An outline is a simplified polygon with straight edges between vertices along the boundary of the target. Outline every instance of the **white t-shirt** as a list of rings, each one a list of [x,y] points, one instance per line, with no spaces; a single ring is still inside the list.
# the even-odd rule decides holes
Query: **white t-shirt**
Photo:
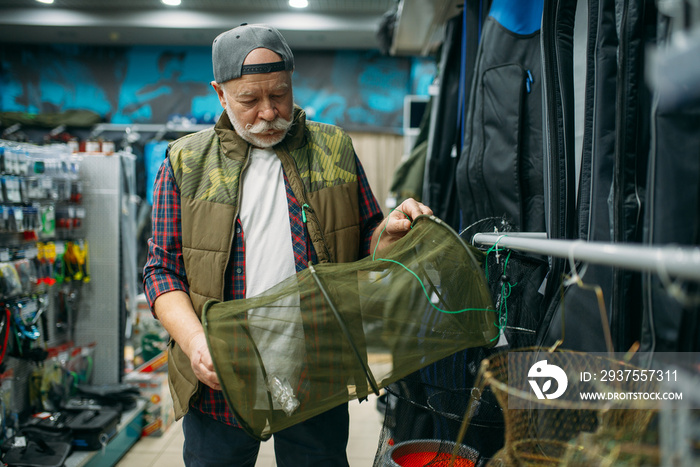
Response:
[[[249,165],[243,172],[241,198],[239,202],[239,215],[243,229],[245,245],[246,297],[252,297],[265,291],[296,272],[292,243],[287,199],[281,162],[272,149],[259,149],[255,148],[251,151]]]
[[[254,297],[296,273],[285,184],[281,162],[272,149],[255,149],[251,151],[249,164],[243,173],[241,198],[239,202],[239,215],[243,230],[245,246],[246,297]],[[303,360],[303,330],[298,296],[292,296],[267,308],[254,310],[249,316],[249,328],[263,360],[267,375],[287,379],[294,388],[299,380],[300,364]],[[268,409],[268,397],[263,391],[257,391],[256,409]],[[266,386],[260,371],[257,383],[259,388]],[[280,409],[279,404],[275,403],[275,408]]]

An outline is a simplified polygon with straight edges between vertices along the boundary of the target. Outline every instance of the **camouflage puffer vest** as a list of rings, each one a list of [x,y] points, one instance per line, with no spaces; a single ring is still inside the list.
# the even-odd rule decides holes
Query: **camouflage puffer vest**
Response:
[[[210,299],[223,301],[225,274],[231,253],[241,187],[239,182],[247,164],[251,146],[236,134],[224,112],[215,127],[180,138],[169,145],[169,156],[181,199],[182,252],[193,307],[200,318],[204,304]],[[350,138],[339,127],[306,121],[304,111],[295,106],[293,126],[285,139],[273,148],[280,159],[294,195],[306,214],[306,226],[319,262],[351,262],[358,260],[360,240],[357,169],[355,154]],[[176,418],[182,417],[188,410],[191,397],[197,392],[200,384],[193,372],[188,358],[176,342],[170,342],[168,368],[170,389],[174,402]]]

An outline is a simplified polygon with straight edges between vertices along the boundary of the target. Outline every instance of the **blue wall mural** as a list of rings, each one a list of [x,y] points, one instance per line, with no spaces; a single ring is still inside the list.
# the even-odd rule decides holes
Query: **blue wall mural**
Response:
[[[0,71],[0,112],[19,112],[29,114],[56,114],[72,110],[87,110],[98,114],[105,123],[162,123],[186,117],[195,123],[214,123],[221,111],[219,101],[209,83],[212,78],[210,47],[163,47],[147,46],[119,47],[12,45],[3,44],[0,49],[1,66]],[[357,130],[386,131],[398,130],[402,124],[403,97],[407,94],[427,95],[427,90],[434,77],[436,68],[432,58],[387,57],[376,51],[357,51],[319,52],[301,51],[295,53],[296,69],[293,78],[296,103],[305,108],[312,119]]]

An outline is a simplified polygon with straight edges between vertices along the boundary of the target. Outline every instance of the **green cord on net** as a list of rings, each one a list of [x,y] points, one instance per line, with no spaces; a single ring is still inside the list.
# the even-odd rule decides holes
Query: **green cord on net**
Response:
[[[424,283],[416,273],[402,263],[394,260],[383,258],[376,258],[376,252],[382,235],[386,229],[388,223],[388,219],[392,212],[395,211],[401,212],[408,220],[413,221],[407,214],[397,209],[392,209],[387,217],[387,221],[384,226],[379,235],[372,256],[372,260],[381,261],[397,264],[403,268],[417,279],[420,284],[424,294],[431,306],[438,311],[447,314],[456,314],[468,311],[496,311],[491,309],[473,308],[466,308],[454,311],[446,310],[437,307],[432,301],[428,293]],[[414,227],[411,223],[411,229]]]
[[[386,222],[377,239],[377,242],[374,249],[372,256],[372,260],[376,260],[375,259],[376,252],[380,242],[382,234],[383,234],[386,229],[388,222],[388,220],[392,212],[397,211],[405,215],[408,220],[412,222],[413,221],[410,216],[409,216],[401,210],[395,208],[390,211],[388,216],[387,217],[387,222]],[[411,224],[410,228],[412,229],[413,225]]]
[[[488,256],[493,250],[497,253],[501,252],[506,250],[504,248],[498,249],[498,244],[502,238],[506,237],[508,235],[501,235],[496,241],[487,251],[486,253],[486,257],[488,260]],[[486,261],[485,264],[485,276],[488,283],[489,278],[488,267],[488,261]],[[504,267],[504,271],[507,264],[507,258],[506,259]],[[510,254],[510,252],[508,256],[509,258]]]
[[[512,292],[512,287],[516,286],[518,283],[511,284],[503,280],[501,286],[501,293],[499,302],[497,306],[498,318],[499,318],[498,323],[494,323],[499,330],[499,334],[490,340],[492,341],[498,339],[502,333],[504,334],[508,316],[507,300]],[[512,251],[509,251],[504,262],[503,272],[503,276],[506,276],[507,265]],[[492,247],[488,250],[487,254],[494,249]],[[496,250],[500,252],[504,250]],[[506,290],[506,285],[507,287],[507,293]]]

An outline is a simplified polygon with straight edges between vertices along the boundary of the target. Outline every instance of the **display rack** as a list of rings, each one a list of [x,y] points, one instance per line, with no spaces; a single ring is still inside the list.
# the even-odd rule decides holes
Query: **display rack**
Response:
[[[135,229],[137,206],[140,200],[135,194],[135,156],[129,153],[101,154],[74,153],[67,144],[41,146],[0,140],[0,301],[2,305],[2,354],[0,432],[3,440],[9,439],[36,413],[61,410],[66,399],[74,393],[78,384],[108,385],[120,382],[124,372],[123,346],[129,315],[135,311],[137,295]],[[72,455],[66,465],[113,465],[141,435],[144,401],[138,401],[135,409],[124,413],[118,433],[101,452]]]
[[[673,245],[656,247],[637,245],[576,240],[547,239],[545,233],[527,233],[523,234],[513,233],[504,234],[494,233],[476,233],[473,238],[472,242],[484,245],[495,245],[507,249],[549,256],[553,256],[590,263],[621,267],[633,270],[664,274],[675,277],[696,281],[700,281],[700,247],[684,247]]]
[[[111,156],[99,154],[82,156],[81,178],[84,182],[84,205],[88,214],[85,220],[85,238],[89,242],[91,251],[91,286],[84,292],[76,328],[76,345],[100,342],[95,351],[93,384],[109,384],[119,382],[123,374],[123,356],[124,332],[130,315],[136,308],[137,286],[135,282],[136,271],[129,270],[136,267],[135,248],[127,246],[135,241],[136,201],[133,190],[134,156],[128,153],[121,152]]]
[[[147,402],[143,400],[138,400],[134,408],[122,414],[121,420],[117,427],[117,433],[113,439],[106,445],[104,450],[96,451],[77,451],[72,453],[66,460],[63,467],[93,467],[112,466],[116,464],[119,459],[125,455],[128,451],[140,437],[143,424],[142,415]]]
[[[171,122],[163,124],[117,124],[107,123],[95,125],[91,130],[90,137],[95,138],[105,133],[112,132],[120,132],[130,134],[149,133],[156,134],[155,138],[159,139],[169,133],[191,133],[212,127],[212,124],[177,123]]]
[[[81,158],[71,153],[65,144],[43,147],[0,140],[0,267],[3,286],[0,291],[0,302],[5,313],[2,327],[5,337],[2,352],[2,386],[0,390],[3,406],[0,418],[5,429],[14,425],[30,405],[29,385],[33,375],[38,369],[38,364],[49,356],[67,361],[72,355],[64,355],[56,349],[67,347],[73,338],[74,315],[69,305],[86,275],[87,245],[84,241],[82,224],[86,216],[82,200],[82,183],[79,177]]]

